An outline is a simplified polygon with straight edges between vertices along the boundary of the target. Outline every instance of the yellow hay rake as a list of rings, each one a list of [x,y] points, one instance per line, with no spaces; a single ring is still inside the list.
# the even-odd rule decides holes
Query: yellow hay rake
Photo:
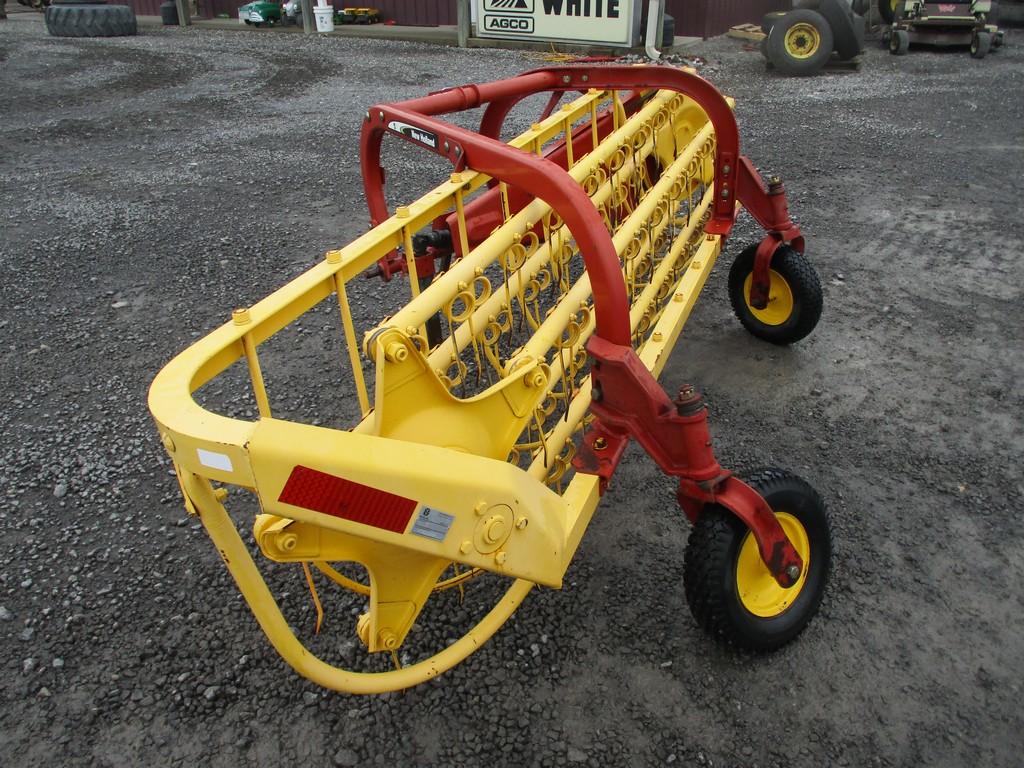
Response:
[[[805,626],[821,599],[831,554],[824,505],[807,483],[779,471],[765,471],[744,483],[716,464],[699,393],[687,386],[671,401],[656,383],[742,204],[766,230],[763,241],[741,253],[730,274],[730,296],[746,328],[774,343],[793,342],[811,331],[822,309],[817,279],[802,255],[804,238],[789,218],[781,183],[766,186],[740,151],[730,103],[694,73],[666,67],[546,68],[504,81],[455,88],[401,104],[375,106],[364,115],[362,167],[373,228],[250,308],[235,310],[231,320],[177,356],[155,377],[148,400],[164,445],[173,460],[189,512],[198,515],[261,626],[282,657],[309,679],[342,692],[375,693],[412,686],[439,674],[472,653],[506,621],[536,584],[557,589],[629,439],[636,438],[666,472],[679,478],[678,501],[695,526],[686,555],[686,597],[696,618],[711,633],[739,646],[767,649],[786,643]],[[345,431],[274,417],[259,346],[324,302],[337,302],[361,418]],[[296,638],[225,508],[228,485],[248,489],[260,502],[252,533],[262,554],[274,562],[300,564],[318,606],[313,571],[366,600],[353,630],[369,653],[390,653],[395,668],[372,672],[343,670],[316,657]],[[431,594],[465,583],[486,571],[510,579],[506,592],[476,625],[434,656],[401,667],[397,654]],[[385,203],[380,150],[387,133],[448,159],[455,171],[427,195],[390,213]],[[244,420],[212,412],[196,403],[195,393],[243,360],[259,418]],[[409,298],[360,328],[349,305],[365,273],[408,276]],[[535,94],[551,94],[537,123],[506,144],[497,140],[511,110]],[[485,106],[477,132],[445,123],[436,116]],[[368,579],[354,579],[349,563],[361,565]]]

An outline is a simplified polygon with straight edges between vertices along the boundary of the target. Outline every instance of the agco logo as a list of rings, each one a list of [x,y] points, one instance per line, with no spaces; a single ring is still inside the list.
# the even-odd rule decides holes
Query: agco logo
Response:
[[[534,21],[532,17],[524,16],[510,16],[489,14],[484,16],[484,29],[488,31],[505,32],[515,32],[525,34],[532,34],[534,30]]]
[[[533,13],[534,7],[534,0],[484,0],[484,11],[501,11],[507,13],[521,13],[528,14]]]

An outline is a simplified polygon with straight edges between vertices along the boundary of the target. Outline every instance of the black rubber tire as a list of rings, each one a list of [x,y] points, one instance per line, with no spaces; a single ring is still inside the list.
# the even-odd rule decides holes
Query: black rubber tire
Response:
[[[848,4],[843,0],[821,0],[819,11],[825,18],[832,30],[835,50],[843,60],[848,60],[853,58],[861,52],[861,47],[858,41],[854,21],[854,16]]]
[[[882,20],[887,24],[892,24],[895,16],[892,0],[877,0],[877,7]]]
[[[792,0],[792,9],[805,9],[816,10],[822,0]]]
[[[767,36],[770,32],[776,21],[784,16],[788,12],[782,11],[767,12],[762,19],[761,26],[762,32]]]
[[[774,617],[762,617],[750,612],[741,602],[737,586],[736,565],[741,546],[749,531],[743,522],[728,510],[718,505],[707,505],[701,513],[690,535],[686,548],[684,566],[684,585],[687,602],[694,619],[713,638],[728,645],[752,651],[772,651],[794,640],[818,611],[827,584],[831,563],[831,537],[828,513],[820,496],[809,484],[793,474],[777,469],[761,469],[744,479],[763,496],[773,510],[787,512],[799,520],[807,533],[810,554],[806,580],[792,604]]]
[[[988,54],[991,48],[992,40],[992,35],[987,31],[980,31],[973,34],[970,48],[971,56],[976,59],[982,59]]]
[[[888,44],[889,50],[893,55],[901,56],[906,54],[909,50],[910,41],[909,34],[906,30],[898,29],[892,31]]]
[[[823,307],[822,289],[816,272],[807,259],[789,246],[780,246],[773,255],[769,267],[781,276],[787,283],[793,296],[793,309],[786,321],[778,325],[768,325],[753,315],[744,293],[744,285],[747,278],[753,271],[755,255],[758,247],[755,243],[742,251],[731,266],[728,278],[728,291],[734,312],[745,329],[755,337],[777,345],[787,345],[803,339],[813,331],[820,319]]]
[[[773,25],[771,34],[767,37],[766,50],[769,59],[780,73],[795,76],[807,76],[818,72],[830,58],[833,47],[833,38],[830,26],[822,15],[812,10],[798,9],[786,14]],[[808,24],[815,29],[820,39],[818,47],[812,55],[805,59],[801,59],[791,56],[786,49],[785,41],[788,31],[799,24]]]
[[[866,16],[870,9],[870,0],[852,0],[851,9],[854,14],[861,16]]]
[[[137,22],[134,10],[128,6],[122,5],[88,4],[74,4],[72,5],[52,5],[46,9],[45,19],[47,30],[52,36],[67,37],[98,37],[131,36],[137,34]]]
[[[860,52],[864,52],[868,22],[865,16],[855,15],[853,20],[855,32]]]

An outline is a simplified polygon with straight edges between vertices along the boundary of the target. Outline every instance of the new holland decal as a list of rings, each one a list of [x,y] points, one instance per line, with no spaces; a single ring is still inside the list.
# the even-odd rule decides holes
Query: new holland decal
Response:
[[[437,149],[437,135],[424,129],[397,120],[393,120],[388,123],[388,129],[407,137],[432,149]]]

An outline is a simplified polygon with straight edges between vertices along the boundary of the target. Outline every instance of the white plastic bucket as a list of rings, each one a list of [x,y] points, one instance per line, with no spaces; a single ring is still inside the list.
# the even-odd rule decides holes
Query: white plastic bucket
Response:
[[[326,33],[334,31],[334,23],[333,18],[334,10],[332,6],[323,7],[317,6],[313,8],[315,19],[317,32]]]

